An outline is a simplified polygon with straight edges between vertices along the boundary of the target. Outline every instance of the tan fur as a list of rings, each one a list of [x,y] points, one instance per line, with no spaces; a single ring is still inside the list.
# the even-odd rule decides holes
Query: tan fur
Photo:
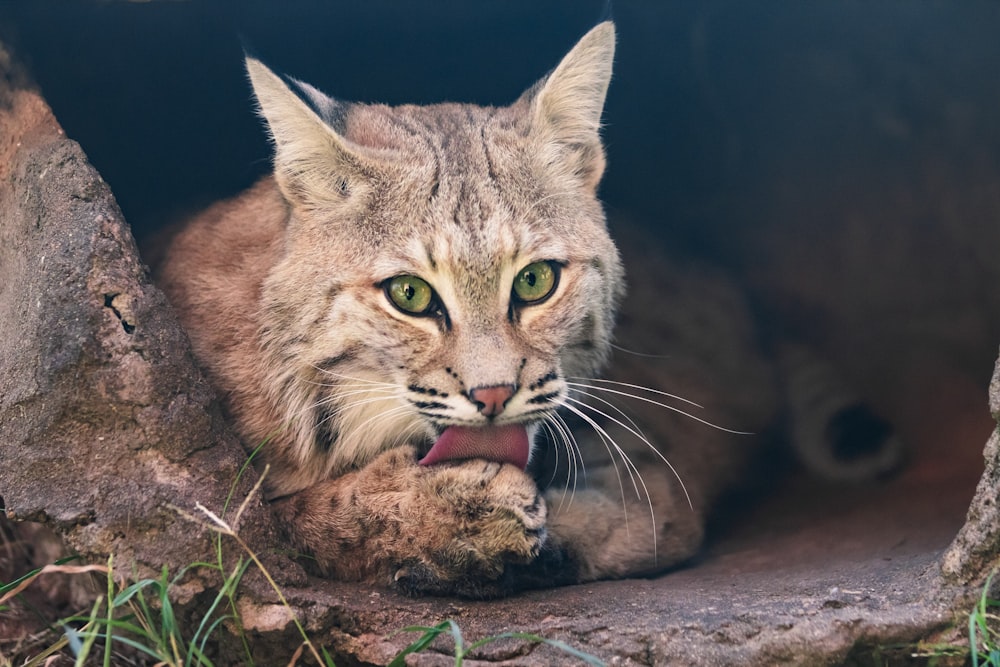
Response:
[[[256,60],[247,59],[249,76],[275,143],[275,176],[193,219],[169,246],[159,277],[248,448],[264,443],[261,458],[271,466],[266,486],[296,545],[310,552],[330,576],[396,585],[406,591],[491,596],[526,587],[656,571],[689,557],[700,544],[707,507],[750,454],[750,438],[725,433],[651,403],[632,400],[627,418],[603,402],[621,403],[619,395],[575,384],[596,375],[611,353],[611,329],[624,286],[621,263],[595,192],[605,164],[598,132],[614,49],[614,28],[607,22],[590,31],[550,75],[505,109],[446,104],[425,107],[343,104],[302,83],[289,85]],[[755,348],[752,328],[738,291],[712,272],[666,264],[663,255],[645,246],[638,254],[642,277],[623,311],[624,345],[667,355],[655,361],[616,353],[609,378],[674,391],[705,404],[704,410],[648,392],[642,395],[745,430],[762,428],[773,409],[773,380]],[[472,387],[516,386],[513,397],[493,423],[528,423],[532,438],[554,432],[558,460],[544,470],[554,482],[542,501],[535,480],[515,467],[477,460],[420,467],[416,461],[445,426],[489,423],[467,393]],[[394,308],[382,290],[383,281],[398,275],[418,275],[434,287],[445,309],[440,316],[416,317]],[[546,301],[525,307],[511,302],[511,285],[519,269],[545,259],[562,265],[559,287]],[[554,414],[558,404],[587,415],[570,439]]]
[[[314,551],[321,567],[330,576],[350,580],[365,580],[399,586],[414,592],[457,592],[478,596],[501,594],[497,581],[511,564],[527,564],[538,556],[544,537],[546,508],[533,481],[512,466],[478,460],[459,464],[424,467],[414,465],[414,449],[401,446],[384,453],[362,469],[316,485],[289,498],[275,502],[280,518],[295,525],[298,539],[306,545],[324,545]]]

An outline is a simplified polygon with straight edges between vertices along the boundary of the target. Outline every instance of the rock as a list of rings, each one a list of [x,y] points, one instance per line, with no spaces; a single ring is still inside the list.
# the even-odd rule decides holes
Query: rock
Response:
[[[966,522],[941,561],[944,574],[953,581],[964,584],[980,583],[1000,565],[1000,508],[997,495],[1000,488],[1000,425],[987,442],[984,450],[985,468],[967,515]],[[989,406],[994,418],[1000,421],[1000,359],[997,360],[989,390]]]
[[[99,561],[114,553],[118,563],[134,563],[140,573],[168,566],[173,571],[213,555],[211,534],[177,513],[175,506],[194,514],[196,501],[221,513],[246,453],[224,423],[212,393],[194,365],[185,336],[176,323],[162,294],[152,286],[128,228],[109,190],[76,143],[66,138],[41,96],[31,88],[0,45],[0,498],[9,518],[43,522],[55,528],[76,552]],[[269,512],[257,501],[246,515],[242,534],[261,549],[275,534]],[[253,473],[240,478],[234,497],[243,498],[254,482]]]

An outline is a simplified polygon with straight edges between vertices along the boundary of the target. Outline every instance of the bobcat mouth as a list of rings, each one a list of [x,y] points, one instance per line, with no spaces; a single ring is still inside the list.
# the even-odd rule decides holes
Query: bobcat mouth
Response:
[[[526,428],[522,423],[503,426],[477,428],[458,426],[447,427],[423,458],[418,461],[419,465],[431,465],[452,460],[480,458],[501,463],[509,463],[523,470],[527,467],[530,451],[530,444]]]

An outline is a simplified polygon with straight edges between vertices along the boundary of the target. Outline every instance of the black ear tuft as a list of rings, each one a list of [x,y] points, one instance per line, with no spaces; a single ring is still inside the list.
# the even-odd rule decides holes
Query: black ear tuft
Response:
[[[296,96],[308,105],[311,109],[319,114],[313,99],[309,95],[306,91],[305,87],[307,84],[293,77],[279,72],[280,77],[285,84]]]
[[[241,34],[241,39],[245,59],[251,59],[259,61],[278,76],[288,89],[310,109],[325,122],[338,132],[342,132],[345,118],[349,110],[350,105],[328,96],[312,85],[294,77],[276,71],[257,55],[245,38]]]
[[[327,95],[310,84],[295,78],[281,74],[281,78],[291,91],[321,118],[325,122],[338,132],[343,132],[345,119],[349,111],[350,105]]]
[[[249,57],[254,59],[261,60],[256,50],[247,36],[240,32],[237,36],[243,51],[245,58]]]
[[[603,8],[601,16],[597,22],[597,23],[601,23],[614,20],[613,13],[613,4],[612,0],[606,0]]]

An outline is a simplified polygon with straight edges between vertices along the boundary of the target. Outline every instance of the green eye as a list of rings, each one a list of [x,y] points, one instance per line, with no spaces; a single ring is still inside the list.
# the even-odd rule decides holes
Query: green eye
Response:
[[[385,293],[394,306],[403,312],[415,315],[420,315],[428,313],[434,304],[434,291],[428,283],[419,277],[408,275],[402,275],[390,279],[385,285]]]
[[[515,300],[524,303],[533,303],[538,302],[551,295],[558,283],[559,267],[554,261],[542,261],[530,264],[519,271],[514,280],[512,289]]]

